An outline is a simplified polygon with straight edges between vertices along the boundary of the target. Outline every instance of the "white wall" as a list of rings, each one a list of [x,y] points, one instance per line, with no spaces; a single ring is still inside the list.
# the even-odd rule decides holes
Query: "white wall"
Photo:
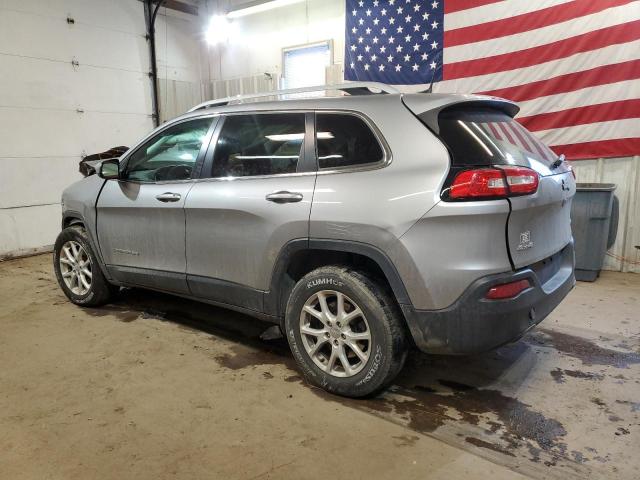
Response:
[[[222,45],[211,48],[211,68],[210,75],[213,80],[245,77],[264,73],[281,74],[282,48],[324,40],[333,40],[334,63],[342,63],[344,46],[344,0],[309,0],[304,2],[233,20],[238,27],[238,35]],[[210,13],[223,13],[236,8],[247,2],[238,0],[210,0],[208,4]]]
[[[79,178],[78,163],[83,154],[96,153],[117,145],[131,145],[152,128],[152,111],[149,58],[143,4],[137,0],[0,0],[0,256],[18,255],[53,244],[60,227],[60,194],[65,187]],[[159,75],[163,86],[170,85],[171,89],[164,88],[166,100],[185,83],[199,95],[201,68],[200,48],[201,32],[198,20],[183,14],[166,15],[162,11],[157,21]],[[67,15],[74,19],[74,24],[67,24]],[[183,103],[190,105],[197,103],[188,98]]]

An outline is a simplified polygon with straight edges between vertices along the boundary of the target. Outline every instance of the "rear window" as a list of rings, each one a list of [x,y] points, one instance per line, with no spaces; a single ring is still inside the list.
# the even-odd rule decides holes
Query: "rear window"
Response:
[[[384,159],[384,154],[380,144],[371,130],[362,119],[350,114],[318,113],[316,117],[316,132],[319,169],[340,168],[365,165],[380,162]]]
[[[492,165],[516,165],[529,167],[538,170],[546,170],[557,158],[556,154],[512,118],[504,113],[495,110],[461,109],[444,110],[439,116],[440,139],[445,143],[451,152],[453,166]]]

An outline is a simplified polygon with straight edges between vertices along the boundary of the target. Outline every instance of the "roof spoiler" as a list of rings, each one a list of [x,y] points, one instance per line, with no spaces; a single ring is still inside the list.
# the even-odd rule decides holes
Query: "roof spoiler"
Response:
[[[496,97],[473,95],[432,94],[428,95],[420,94],[408,94],[403,96],[403,101],[404,105],[422,120],[435,134],[439,134],[439,129],[438,118],[440,113],[447,109],[459,107],[481,107],[490,108],[501,111],[513,118],[520,110],[519,106],[511,101]]]

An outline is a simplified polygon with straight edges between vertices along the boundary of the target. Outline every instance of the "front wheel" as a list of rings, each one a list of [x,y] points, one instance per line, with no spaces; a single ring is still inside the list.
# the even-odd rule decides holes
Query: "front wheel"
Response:
[[[407,349],[406,338],[400,312],[390,295],[377,283],[364,274],[345,267],[330,266],[320,268],[308,274],[297,283],[289,298],[285,319],[286,335],[293,354],[308,381],[330,392],[349,397],[361,397],[373,394],[388,386],[401,369],[405,361]]]
[[[85,306],[99,306],[107,303],[117,288],[108,283],[101,270],[96,257],[92,249],[85,230],[80,226],[72,226],[65,229],[59,234],[54,247],[54,269],[59,285],[67,297],[75,304]]]

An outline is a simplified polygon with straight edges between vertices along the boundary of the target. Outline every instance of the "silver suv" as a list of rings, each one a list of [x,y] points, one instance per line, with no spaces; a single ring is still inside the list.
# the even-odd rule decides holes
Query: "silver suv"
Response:
[[[515,340],[544,319],[573,288],[574,255],[569,211],[576,184],[570,166],[512,119],[519,107],[509,101],[491,97],[431,93],[401,94],[389,86],[377,84],[350,84],[330,87],[342,95],[281,100],[237,98],[208,102],[156,129],[119,159],[102,162],[98,173],[76,183],[64,191],[62,230],[55,244],[54,265],[60,286],[72,302],[90,307],[106,303],[120,286],[142,287],[199,300],[250,314],[280,326],[304,375],[310,382],[336,394],[359,397],[375,393],[390,383],[402,367],[409,346],[431,354],[469,354],[485,351]]]

